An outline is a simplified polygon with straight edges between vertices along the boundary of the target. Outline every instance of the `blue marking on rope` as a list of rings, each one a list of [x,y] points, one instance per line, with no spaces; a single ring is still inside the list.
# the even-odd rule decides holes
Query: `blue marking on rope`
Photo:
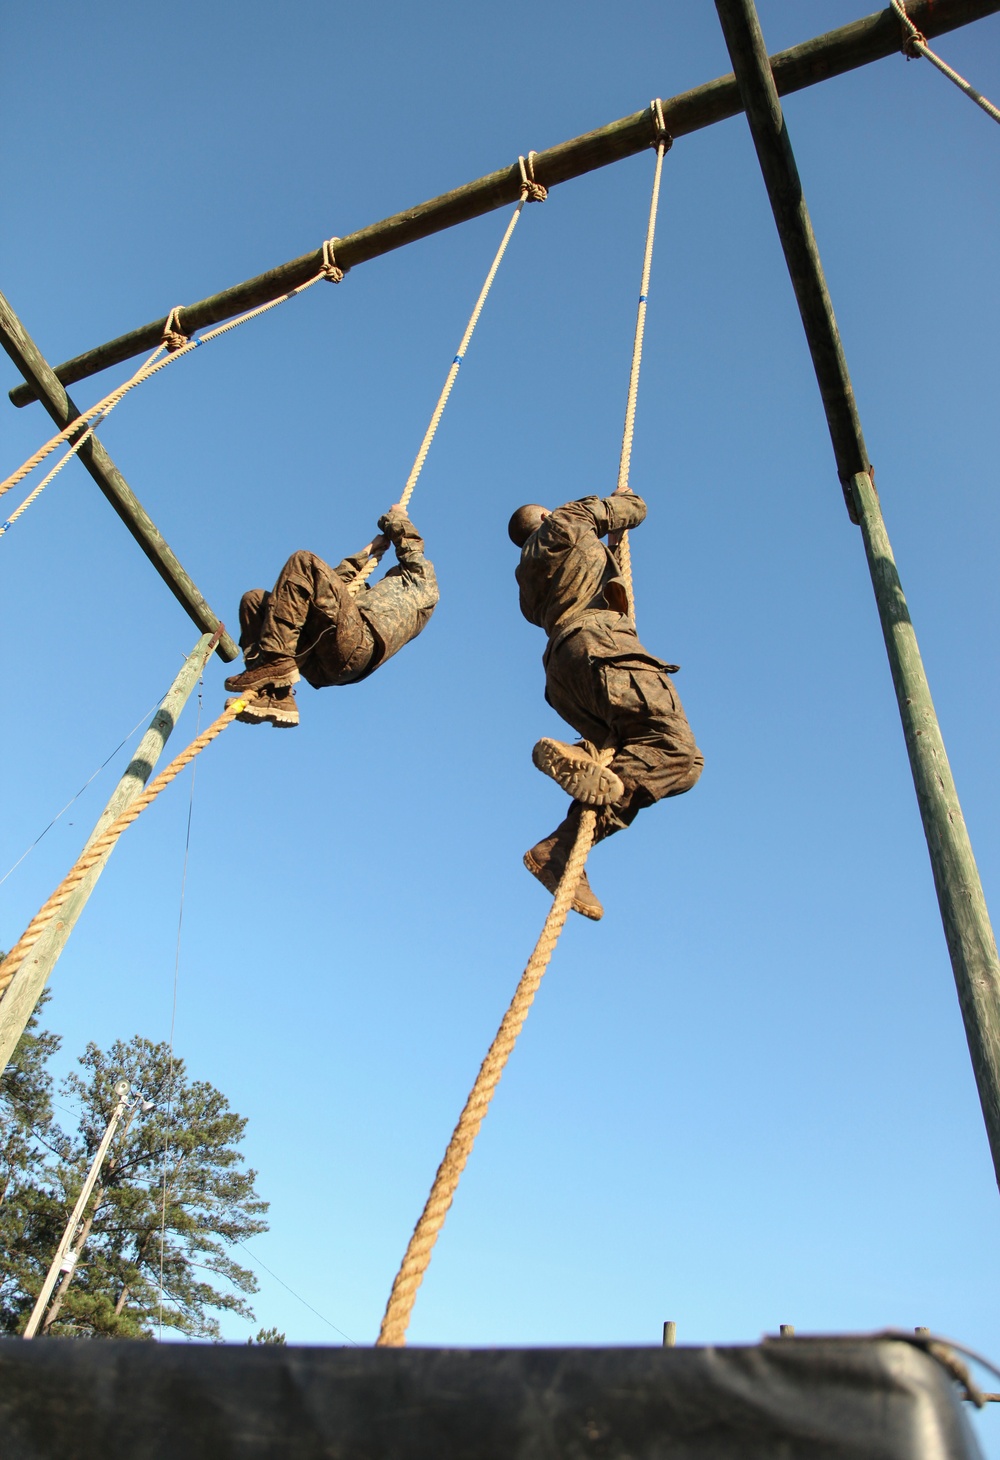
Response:
[[[8,520],[4,522],[2,526],[0,526],[0,536],[4,535],[9,528],[12,524],[12,520],[8,518]]]
[[[639,304],[647,302],[648,296],[645,294],[641,294],[639,297]]]
[[[461,364],[463,360],[463,356],[461,354],[457,354],[454,358],[453,363],[457,364]]]

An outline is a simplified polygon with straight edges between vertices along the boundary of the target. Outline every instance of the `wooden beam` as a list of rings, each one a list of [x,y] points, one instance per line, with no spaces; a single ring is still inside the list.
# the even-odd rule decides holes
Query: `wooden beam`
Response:
[[[850,381],[819,256],[753,0],[715,0],[794,287],[824,401],[841,479],[850,493],[862,534],[901,719],[935,884],[998,1184],[1000,1180],[1000,960],[981,884],[917,642],[871,474]],[[853,459],[857,463],[853,475],[843,478]]]
[[[0,1071],[6,1066],[42,993],[49,976],[111,853],[111,848],[85,877],[17,968],[10,983],[0,996]],[[148,729],[85,845],[89,846],[135,799],[143,789],[212,651],[213,635],[205,633],[186,660],[150,724]]]
[[[516,162],[475,181],[343,237],[336,245],[337,262],[346,269],[516,201],[520,190],[520,172]],[[891,7],[776,54],[771,60],[777,87],[780,94],[791,93],[900,51],[901,33],[898,19]],[[535,178],[549,188],[640,152],[652,144],[654,134],[649,107],[535,155]],[[189,335],[277,297],[316,274],[323,260],[320,248],[182,309],[177,326]],[[675,139],[737,114],[741,108],[736,80],[731,73],[662,102],[667,128]],[[158,346],[167,320],[165,316],[60,364],[55,370],[60,382],[72,383]],[[915,24],[930,38],[1000,11],[1000,0],[908,0],[908,11]],[[30,385],[13,388],[9,398],[19,407],[35,399]]]
[[[204,632],[215,634],[221,627],[220,622],[159,531],[95,434],[78,452],[80,460],[174,595],[196,625]],[[4,296],[0,293],[0,343],[32,388],[60,430],[76,418],[79,411]],[[217,652],[227,662],[235,659],[239,651],[231,637],[224,632],[218,641]]]

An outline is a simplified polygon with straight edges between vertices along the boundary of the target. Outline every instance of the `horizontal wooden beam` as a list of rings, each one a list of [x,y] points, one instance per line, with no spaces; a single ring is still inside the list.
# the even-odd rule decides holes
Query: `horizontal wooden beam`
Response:
[[[520,193],[520,172],[516,163],[344,237],[336,245],[337,263],[347,269],[513,202]],[[773,55],[771,65],[779,95],[788,94],[900,51],[900,22],[891,7]],[[654,131],[649,108],[534,155],[536,179],[549,188],[638,153],[653,143]],[[320,248],[182,309],[177,324],[188,335],[276,298],[317,273],[323,260]],[[730,74],[663,101],[666,126],[675,139],[741,112],[736,78]],[[165,316],[58,365],[54,373],[63,384],[77,381],[157,347],[166,324]],[[1000,11],[1000,0],[908,0],[908,11],[916,26],[930,38]],[[36,397],[30,386],[19,386],[9,393],[13,404],[23,406]]]
[[[214,635],[220,627],[220,622],[143,507],[95,434],[78,452],[80,460],[174,595],[196,625],[203,631]],[[0,344],[32,387],[59,428],[63,428],[79,416],[79,411],[4,296],[0,293]],[[223,632],[215,651],[227,662],[236,658],[239,651],[231,637]]]

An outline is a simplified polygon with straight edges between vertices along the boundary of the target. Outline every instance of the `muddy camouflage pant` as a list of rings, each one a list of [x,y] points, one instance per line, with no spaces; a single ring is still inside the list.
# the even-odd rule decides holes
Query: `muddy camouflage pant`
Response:
[[[626,787],[622,799],[598,812],[596,841],[630,825],[639,811],[661,799],[687,792],[697,781],[705,765],[666,665],[645,651],[634,632],[600,625],[582,627],[564,637],[546,657],[546,697],[554,709],[597,749],[612,743],[617,747],[611,766]]]

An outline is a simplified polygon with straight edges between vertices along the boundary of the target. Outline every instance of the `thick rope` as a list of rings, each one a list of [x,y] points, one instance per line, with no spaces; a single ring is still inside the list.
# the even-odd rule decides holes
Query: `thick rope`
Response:
[[[52,919],[89,872],[113,847],[121,835],[191,761],[226,728],[247,705],[247,698],[237,698],[231,702],[220,716],[203,732],[194,739],[97,838],[86,847],[63,880],[37,913],[0,966],[0,995],[7,988],[27,954],[41,936]]]
[[[1000,110],[994,105],[927,46],[925,37],[907,14],[903,0],[891,0],[891,4],[903,26],[905,35],[903,46],[904,54],[909,58],[923,57],[927,59],[995,121],[1000,124]]]
[[[534,180],[532,153],[528,153],[528,159],[519,158],[522,177],[521,196],[508,223],[454,358],[398,503],[405,510],[408,506],[421,473],[473,334],[502,260],[526,202],[544,200],[547,191]],[[381,560],[384,550],[370,556],[349,585],[349,592],[357,594]]]
[[[133,376],[71,422],[24,462],[20,468],[0,484],[0,497],[16,485],[61,444],[69,440],[82,427],[92,422],[91,431],[96,427],[99,418],[106,418],[129,392],[175,361],[207,343],[295,297],[322,280],[341,282],[345,273],[334,263],[332,248],[335,239],[323,242],[323,265],[317,274],[281,296],[249,311],[196,338],[187,338],[177,327],[181,306],[176,306],[168,315],[161,343]],[[76,450],[83,444],[82,440],[76,443]],[[71,450],[60,465],[72,455]]]
[[[489,1105],[542,980],[566,920],[593,838],[597,814],[589,809],[581,813],[577,835],[542,930],[496,1036],[484,1060],[452,1136],[394,1282],[376,1346],[403,1346],[415,1298]]]
[[[648,295],[650,282],[663,160],[673,141],[666,132],[661,103],[656,99],[650,104],[656,128],[656,160],[645,245],[620,458],[616,494],[629,492],[629,478]],[[630,548],[627,531],[616,535],[613,544],[627,593],[630,615],[634,621],[635,611]]]

